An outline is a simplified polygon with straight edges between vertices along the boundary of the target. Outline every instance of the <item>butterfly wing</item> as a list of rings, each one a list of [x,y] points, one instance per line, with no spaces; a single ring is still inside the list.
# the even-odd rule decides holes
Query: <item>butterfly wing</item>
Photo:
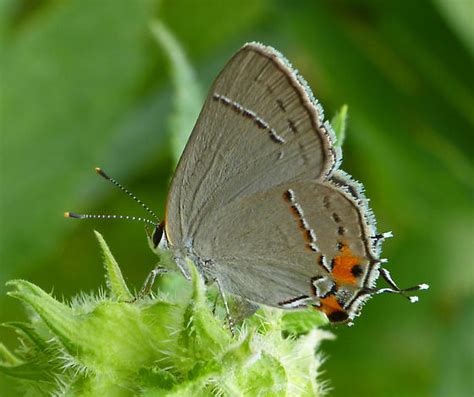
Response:
[[[376,229],[367,215],[366,201],[357,183],[338,169],[341,153],[334,148],[329,124],[323,124],[322,108],[317,104],[303,79],[298,76],[284,58],[273,49],[256,44],[247,44],[229,61],[214,83],[180,161],[171,186],[166,213],[166,235],[175,252],[191,256],[208,276],[219,279],[225,289],[255,302],[287,308],[297,307],[311,301],[333,321],[341,321],[354,316],[364,298],[361,294],[366,287],[372,287],[378,275],[378,252],[370,240]]]
[[[166,213],[166,233],[171,244],[177,246],[187,243],[196,234],[202,220],[218,207],[224,206],[239,198],[267,190],[283,182],[322,179],[331,173],[337,165],[340,155],[333,147],[330,127],[323,124],[322,108],[317,104],[303,79],[296,75],[281,54],[271,48],[256,44],[247,44],[235,54],[219,75],[213,85],[179,163],[170,189]]]
[[[196,253],[210,268],[210,272],[219,275],[219,279],[226,289],[251,300],[271,306],[289,307],[307,296],[322,304],[321,310],[334,309],[334,301],[330,308],[324,307],[325,299],[336,300],[342,309],[347,311],[361,289],[372,286],[378,274],[378,262],[370,238],[371,229],[367,224],[360,206],[351,196],[329,182],[307,181],[286,183],[235,201],[214,211],[202,223],[194,239],[193,246]]]

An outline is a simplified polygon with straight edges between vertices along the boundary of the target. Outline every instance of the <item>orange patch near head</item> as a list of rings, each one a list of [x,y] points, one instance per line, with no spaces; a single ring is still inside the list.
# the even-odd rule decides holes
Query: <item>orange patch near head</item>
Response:
[[[347,244],[343,244],[341,250],[340,249],[341,254],[334,257],[333,262],[333,268],[331,273],[335,281],[339,284],[349,284],[354,285],[356,282],[356,278],[352,271],[353,267],[359,265],[361,258],[353,255],[351,250]]]

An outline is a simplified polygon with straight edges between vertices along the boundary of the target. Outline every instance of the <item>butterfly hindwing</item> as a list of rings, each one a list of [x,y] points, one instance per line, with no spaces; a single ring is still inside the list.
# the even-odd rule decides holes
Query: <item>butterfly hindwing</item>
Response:
[[[249,196],[217,209],[203,222],[193,241],[195,253],[212,268],[211,272],[218,274],[227,289],[252,300],[272,306],[303,296],[313,297],[315,303],[326,293],[336,293],[339,288],[345,291],[340,303],[349,301],[356,292],[367,284],[375,263],[366,227],[358,204],[349,196],[328,182],[307,181],[279,185],[267,191]],[[313,283],[320,278],[324,278],[326,283]]]

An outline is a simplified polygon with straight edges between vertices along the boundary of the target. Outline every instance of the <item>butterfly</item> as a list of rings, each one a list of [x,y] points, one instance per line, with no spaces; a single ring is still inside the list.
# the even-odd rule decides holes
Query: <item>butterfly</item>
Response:
[[[418,299],[407,292],[429,288],[424,284],[401,290],[382,265],[381,243],[392,234],[377,232],[373,213],[370,209],[361,184],[339,168],[342,157],[331,126],[324,118],[323,109],[314,97],[308,85],[281,53],[271,47],[256,43],[247,43],[227,63],[214,82],[175,171],[167,199],[165,219],[157,222],[149,241],[153,249],[168,248],[184,275],[188,273],[186,259],[193,261],[205,278],[217,282],[222,292],[234,294],[254,303],[285,309],[313,308],[324,313],[331,323],[352,322],[368,299],[379,293],[399,293],[414,303]],[[388,283],[388,287],[377,289],[375,283],[380,276]],[[101,170],[102,175],[122,187]],[[69,213],[73,217],[95,217]]]

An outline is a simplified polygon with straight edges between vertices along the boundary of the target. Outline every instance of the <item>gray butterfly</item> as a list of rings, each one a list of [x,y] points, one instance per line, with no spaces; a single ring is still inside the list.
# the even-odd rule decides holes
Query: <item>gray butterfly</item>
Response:
[[[325,313],[331,322],[350,322],[359,314],[362,304],[373,295],[386,292],[402,294],[412,301],[418,300],[405,292],[428,288],[426,284],[400,290],[386,269],[381,267],[380,248],[382,241],[391,234],[377,234],[374,217],[367,204],[362,185],[340,170],[341,152],[334,144],[335,138],[329,122],[324,122],[323,111],[305,81],[282,55],[273,48],[256,43],[250,43],[243,46],[229,61],[214,82],[177,167],[168,196],[165,220],[158,224],[149,240],[154,250],[164,246],[169,249],[184,274],[188,273],[185,257],[191,259],[208,280],[216,281],[221,291],[237,295],[252,302],[284,309],[312,307]],[[389,283],[389,288],[375,289],[375,282],[380,275]],[[70,214],[73,218],[94,216]]]

